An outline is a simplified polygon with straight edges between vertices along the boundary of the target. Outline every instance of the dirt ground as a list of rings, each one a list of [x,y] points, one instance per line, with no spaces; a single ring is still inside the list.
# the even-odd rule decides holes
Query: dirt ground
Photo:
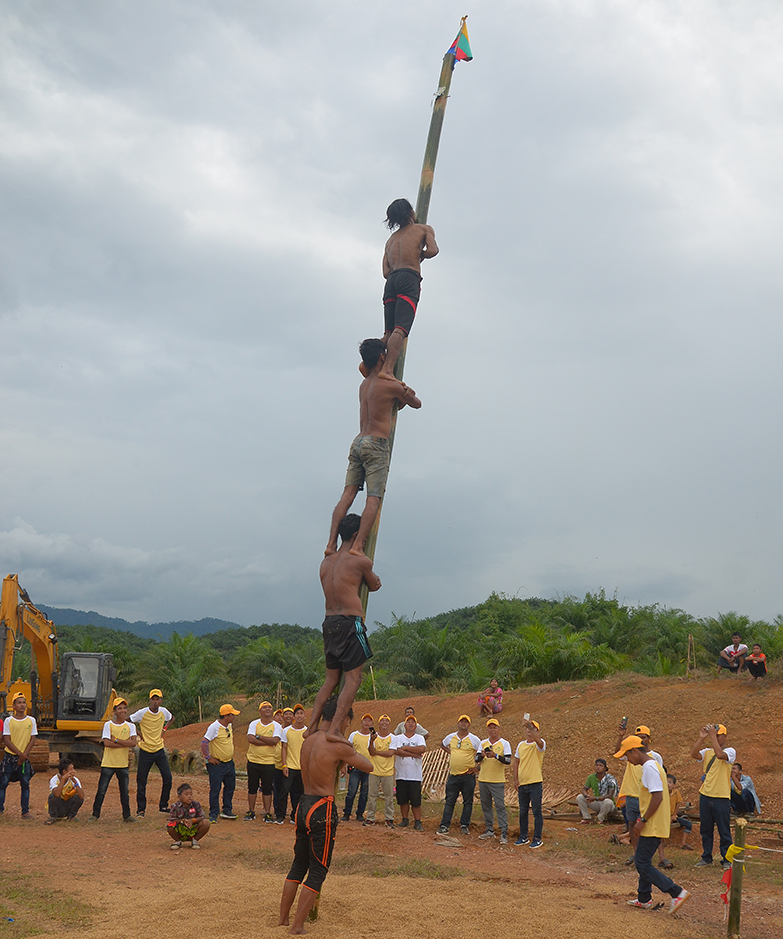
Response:
[[[694,937],[725,936],[719,869],[694,870],[698,853],[669,848],[674,878],[694,895],[676,916],[632,910],[624,902],[635,894],[636,877],[624,864],[629,849],[608,844],[609,829],[577,825],[572,818],[546,818],[543,848],[537,850],[477,841],[483,827],[476,805],[471,833],[444,847],[435,835],[442,805],[424,803],[425,832],[340,823],[333,866],[323,892],[319,918],[307,931],[322,937],[405,935],[450,939],[486,925],[502,939],[522,931],[558,939],[603,935]],[[112,781],[100,823],[86,823],[97,782],[97,769],[78,771],[89,796],[80,822],[44,826],[48,774],[40,773],[32,781],[33,822],[20,819],[17,785],[11,783],[0,827],[0,936],[15,939],[63,933],[106,939],[134,934],[179,939],[281,935],[276,923],[282,883],[290,862],[294,827],[221,820],[211,830],[201,851],[170,852],[164,816],[154,812],[131,825],[122,825],[116,783]],[[700,767],[687,756],[701,723],[723,721],[745,769],[753,776],[768,818],[783,817],[780,768],[767,738],[783,716],[780,685],[755,686],[733,679],[685,681],[624,676],[605,682],[546,686],[506,695],[501,719],[504,733],[515,746],[524,710],[540,721],[549,748],[544,763],[545,781],[578,789],[598,755],[610,758],[620,716],[629,715],[629,726],[647,723],[669,769],[679,775],[684,796],[696,802]],[[746,869],[742,919],[742,939],[775,939],[783,934],[783,854],[755,852]],[[420,722],[430,731],[431,744],[451,729],[462,710],[475,715],[475,696],[413,699]],[[168,748],[195,749],[207,723],[169,732]],[[396,723],[407,701],[373,703],[367,708],[377,717],[386,710]],[[756,832],[747,842],[783,850],[783,840]],[[207,803],[207,777],[189,777],[199,800]],[[242,815],[246,807],[244,781],[239,779],[234,809]],[[255,715],[256,702],[243,703],[238,728]],[[160,777],[152,774],[147,792],[155,806]]]

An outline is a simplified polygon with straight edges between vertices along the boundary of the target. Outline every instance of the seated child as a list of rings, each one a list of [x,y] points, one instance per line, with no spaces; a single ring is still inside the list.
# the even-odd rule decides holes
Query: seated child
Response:
[[[669,792],[671,815],[671,835],[673,835],[675,827],[679,825],[682,835],[679,847],[683,850],[693,850],[691,846],[687,843],[688,836],[692,829],[692,821],[685,815],[686,807],[683,799],[676,786],[677,780],[675,776],[671,774],[667,774],[667,784]]]
[[[58,773],[51,778],[49,785],[48,810],[50,815],[45,824],[52,824],[56,821],[62,819],[74,820],[84,801],[84,793],[80,782],[75,773],[73,763],[66,756],[58,763]]]
[[[746,657],[745,662],[745,668],[753,676],[754,681],[760,678],[764,678],[767,674],[766,657],[759,644],[753,644],[751,654]]]
[[[194,800],[191,786],[185,782],[177,788],[178,800],[170,807],[170,818],[167,824],[167,831],[172,840],[171,850],[180,850],[183,841],[189,841],[194,849],[201,848],[199,843],[209,830],[210,824],[204,815],[201,804]]]

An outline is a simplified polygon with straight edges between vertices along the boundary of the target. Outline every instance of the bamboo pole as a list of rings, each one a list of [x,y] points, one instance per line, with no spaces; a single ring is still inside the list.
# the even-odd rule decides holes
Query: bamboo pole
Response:
[[[747,821],[743,818],[738,818],[735,823],[734,844],[738,847],[744,849],[732,860],[732,876],[729,900],[729,905],[727,935],[729,939],[740,939],[740,925],[741,903],[744,868],[744,852]]]
[[[425,224],[427,220],[436,162],[452,74],[456,61],[455,53],[447,52],[444,56],[437,89],[424,156],[415,211],[417,223]],[[364,549],[365,553],[370,559],[374,559],[383,502],[382,501],[377,516],[369,534]],[[407,346],[407,337],[394,368],[395,377],[402,382]],[[390,459],[393,451],[398,410],[395,404],[392,413],[392,419],[389,439]],[[369,593],[366,583],[362,583],[360,594],[365,620],[368,605]],[[467,17],[462,17],[461,28]]]

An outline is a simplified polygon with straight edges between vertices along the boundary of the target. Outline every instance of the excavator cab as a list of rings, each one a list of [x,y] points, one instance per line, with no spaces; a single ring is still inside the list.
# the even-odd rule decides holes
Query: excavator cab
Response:
[[[57,709],[57,728],[64,726],[61,722],[98,721],[104,717],[111,698],[113,682],[116,676],[112,655],[107,653],[86,653],[66,652],[61,654],[61,673]]]

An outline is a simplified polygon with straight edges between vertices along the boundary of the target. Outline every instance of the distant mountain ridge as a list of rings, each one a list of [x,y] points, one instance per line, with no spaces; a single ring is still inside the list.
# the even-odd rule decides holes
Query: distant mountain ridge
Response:
[[[241,625],[233,622],[210,618],[204,618],[198,621],[183,621],[151,624],[143,621],[130,622],[118,617],[108,617],[93,611],[83,611],[65,608],[57,608],[39,603],[38,608],[57,625],[70,626],[90,625],[128,632],[141,637],[162,641],[168,640],[175,631],[182,636],[190,633],[199,636],[227,629],[244,629]]]

